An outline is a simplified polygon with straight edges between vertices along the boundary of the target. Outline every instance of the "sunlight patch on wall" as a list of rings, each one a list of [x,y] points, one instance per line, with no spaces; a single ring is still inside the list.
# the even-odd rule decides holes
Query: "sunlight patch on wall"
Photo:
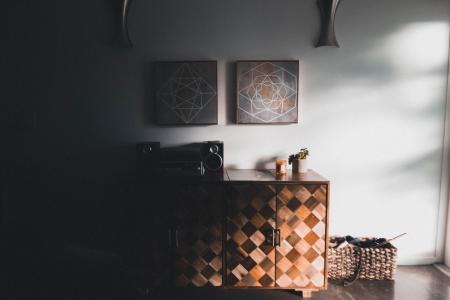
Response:
[[[409,24],[389,37],[380,44],[383,52],[389,53],[388,57],[392,66],[396,67],[395,71],[404,72],[431,72],[435,70],[446,66],[447,62],[448,32],[448,24],[444,22],[429,22],[427,23],[420,22]]]
[[[339,72],[338,80],[334,74],[328,78],[325,72],[319,80],[332,83],[330,87],[307,92],[305,96],[305,124],[303,140],[308,140],[308,136],[329,137],[325,139],[315,139],[310,163],[331,177],[333,183],[332,232],[337,234],[374,235],[393,236],[397,233],[408,232],[408,236],[398,241],[400,259],[411,257],[433,257],[435,253],[439,205],[439,194],[446,83],[443,79],[447,71],[448,55],[448,26],[445,22],[408,24],[378,41],[364,51],[355,52],[355,56],[347,55],[329,67]],[[347,211],[350,206],[353,211],[370,212],[349,216]],[[314,65],[304,73],[314,71]]]

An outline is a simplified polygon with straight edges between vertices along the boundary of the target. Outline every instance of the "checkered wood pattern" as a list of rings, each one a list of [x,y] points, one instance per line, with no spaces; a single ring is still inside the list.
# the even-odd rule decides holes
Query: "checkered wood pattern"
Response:
[[[275,287],[275,250],[272,244],[266,242],[266,237],[272,233],[275,228],[276,206],[276,195],[275,186],[250,184],[251,185],[233,185],[231,201],[228,205],[227,230],[227,251],[226,255],[227,265],[227,282],[228,286],[241,287]]]
[[[285,185],[278,187],[277,200],[277,226],[280,231],[281,237],[280,245],[276,249],[276,286],[284,288],[306,288],[311,289],[324,287],[326,278],[325,270],[326,240],[327,198],[327,185]]]
[[[176,286],[184,287],[189,286],[201,287],[210,286],[222,286],[222,237],[221,214],[221,200],[216,197],[222,193],[219,187],[203,185],[205,186],[197,186],[190,186],[180,187],[176,189],[177,199],[174,212],[174,220],[172,235],[172,246],[174,250],[173,269],[173,279]]]

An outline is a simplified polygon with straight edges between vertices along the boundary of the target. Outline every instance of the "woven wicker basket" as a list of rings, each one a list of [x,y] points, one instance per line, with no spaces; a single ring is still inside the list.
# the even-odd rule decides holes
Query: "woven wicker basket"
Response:
[[[329,248],[328,259],[328,278],[336,280],[343,280],[345,284],[349,284],[357,279],[380,280],[393,280],[395,275],[397,254],[397,249],[391,244],[389,243],[377,248],[362,248],[349,245],[338,249]],[[333,236],[330,241],[333,241]]]

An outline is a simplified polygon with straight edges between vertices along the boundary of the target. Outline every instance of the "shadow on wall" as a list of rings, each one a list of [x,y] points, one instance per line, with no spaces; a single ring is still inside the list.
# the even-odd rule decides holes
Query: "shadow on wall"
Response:
[[[278,156],[270,156],[272,157],[260,158],[258,159],[256,163],[254,168],[257,170],[274,169],[275,167],[275,160],[280,157]]]
[[[143,96],[141,99],[141,103],[142,111],[141,111],[143,122],[145,127],[149,127],[156,126],[155,121],[155,107],[156,103],[155,99],[156,91],[154,91],[153,82],[154,74],[154,70],[155,62],[145,62],[143,69],[143,75],[144,89]]]
[[[442,157],[442,149],[437,148],[426,153],[421,153],[421,155],[402,162],[392,166],[392,169],[385,171],[392,175],[392,179],[387,188],[390,189],[400,188],[406,182],[395,182],[399,179],[402,178],[404,174],[408,174],[408,186],[427,186],[436,184],[436,177],[432,176],[423,176],[423,174],[436,174],[440,173],[443,166],[435,163],[435,158]]]
[[[237,119],[236,113],[237,109],[237,96],[236,92],[237,88],[236,73],[236,62],[227,62],[225,66],[225,77],[226,81],[225,90],[225,100],[226,108],[225,123],[226,125],[231,124],[235,124]]]
[[[371,38],[371,40],[363,43],[359,40],[350,38],[346,43],[354,55],[341,55],[340,51],[332,52],[322,49],[316,51],[323,51],[331,57],[332,63],[323,61],[315,61],[314,54],[306,65],[311,66],[314,62],[315,70],[306,70],[309,90],[318,95],[323,93],[325,97],[317,97],[317,100],[333,100],[325,96],[351,83],[356,87],[375,88],[383,86],[383,89],[390,89],[397,84],[417,79],[417,83],[423,80],[432,79],[441,79],[438,77],[447,71],[447,48],[448,37],[444,33],[448,31],[448,23],[440,21],[436,22],[411,22],[398,27],[378,39]],[[420,86],[410,87],[410,92],[414,96]],[[423,90],[419,90],[420,96],[429,97]],[[405,110],[415,102],[411,101],[405,104]],[[328,71],[339,70],[338,77]],[[431,48],[435,50],[433,55],[429,55]],[[326,81],[326,89],[323,88]],[[443,93],[438,89],[437,93]],[[332,80],[328,79],[332,76]]]

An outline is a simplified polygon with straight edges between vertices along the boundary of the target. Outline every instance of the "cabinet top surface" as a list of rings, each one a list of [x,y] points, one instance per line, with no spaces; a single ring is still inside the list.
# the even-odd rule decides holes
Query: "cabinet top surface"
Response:
[[[227,169],[226,172],[229,181],[234,182],[264,182],[283,183],[281,182],[290,183],[329,183],[329,180],[325,178],[313,170],[310,169],[307,173],[294,173],[290,170],[288,170],[287,174],[279,176],[276,175],[274,170],[255,170],[233,169]]]

